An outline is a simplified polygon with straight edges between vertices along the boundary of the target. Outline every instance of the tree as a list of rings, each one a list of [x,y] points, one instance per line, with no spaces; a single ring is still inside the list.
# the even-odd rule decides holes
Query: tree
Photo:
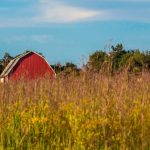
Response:
[[[4,55],[3,59],[2,60],[3,65],[5,68],[8,64],[13,58],[10,54],[6,52]]]
[[[122,44],[118,44],[114,47],[113,45],[112,48],[112,56],[111,54],[112,60],[111,59],[112,63],[112,72],[114,72],[120,69],[121,67],[121,63],[123,58],[127,52],[125,51],[123,45]]]
[[[6,52],[3,57],[4,58],[0,59],[0,72],[1,74],[4,69],[13,58],[10,54]]]
[[[56,64],[50,66],[55,70],[56,74],[58,74],[62,72],[63,70],[64,72],[64,67],[66,67],[60,64],[62,63],[59,62]]]
[[[64,65],[59,64],[61,63],[54,64],[56,65],[51,65],[54,70],[55,70],[56,74],[58,74],[62,73],[66,75],[68,75],[72,73],[79,73],[80,69],[76,66],[78,65],[75,65],[75,64],[71,62],[68,62]]]
[[[78,70],[78,69],[76,65],[71,62],[67,62],[64,67],[64,72],[65,74],[69,74],[73,72],[76,72],[77,74]]]
[[[150,70],[150,51],[146,51],[144,55],[144,64],[146,68],[146,69]]]
[[[88,65],[89,69],[90,69],[96,72],[100,71],[103,65],[103,64],[106,60],[108,56],[107,56],[106,52],[105,52],[101,50],[99,51],[97,51],[90,55],[89,58]]]
[[[135,50],[133,53],[132,58],[131,56],[130,67],[130,71],[137,73],[135,72],[141,72],[143,68],[144,64],[144,54],[139,51],[140,50]]]
[[[95,52],[89,56],[89,60],[86,66],[88,66],[88,68],[96,72],[100,72],[99,71],[112,74],[126,68],[128,71],[129,72],[133,72],[135,73],[140,72],[144,69],[142,68],[150,69],[150,51],[148,51],[144,53],[137,49],[133,50],[125,50],[122,44],[117,44],[116,46],[112,46],[112,51],[107,54],[107,53],[101,50],[102,51],[97,51]]]
[[[136,49],[138,50],[134,50],[126,51],[126,52],[123,56],[120,62],[120,64],[119,68],[128,68],[126,69],[130,72],[133,72],[138,73],[136,72],[141,72],[144,66],[144,63],[145,57],[144,53],[140,52],[140,50]]]
[[[0,74],[1,74],[4,68],[1,61],[0,62]]]

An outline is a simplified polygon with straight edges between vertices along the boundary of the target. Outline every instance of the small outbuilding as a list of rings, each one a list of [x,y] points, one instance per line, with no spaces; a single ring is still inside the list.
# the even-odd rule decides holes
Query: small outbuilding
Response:
[[[52,79],[56,76],[55,72],[51,66],[48,63],[45,59],[44,57],[37,53],[32,51],[28,51],[18,56],[12,60],[10,62],[6,67],[2,73],[0,77],[1,82],[6,82],[10,80],[30,79],[34,79],[41,78],[45,76],[47,76],[51,78]]]

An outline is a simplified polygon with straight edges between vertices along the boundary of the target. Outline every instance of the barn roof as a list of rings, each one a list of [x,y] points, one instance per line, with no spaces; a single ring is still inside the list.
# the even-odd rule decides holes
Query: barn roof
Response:
[[[28,51],[24,53],[17,56],[12,60],[10,62],[3,71],[1,75],[0,76],[1,78],[4,77],[8,76],[9,74],[17,63],[18,63],[20,59],[27,55],[31,53],[34,53],[42,57],[43,58],[41,55],[35,52],[31,51]],[[48,63],[46,60],[45,61]],[[52,67],[51,69],[53,70]]]

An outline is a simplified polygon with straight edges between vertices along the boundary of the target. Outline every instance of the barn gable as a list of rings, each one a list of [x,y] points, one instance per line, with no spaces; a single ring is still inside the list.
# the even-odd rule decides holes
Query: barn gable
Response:
[[[35,52],[31,51],[24,53],[20,55],[19,55],[10,62],[7,66],[2,73],[0,77],[2,79],[8,78],[16,68],[18,64],[20,64],[21,61],[26,58],[30,56],[31,55],[35,55],[36,57],[40,57],[40,58],[43,62],[43,63],[47,65],[47,69],[49,69],[54,76],[56,75],[55,72],[45,59],[44,57],[43,57],[39,54]],[[39,70],[40,68],[41,67],[43,66],[39,66]],[[32,67],[31,69],[33,69]],[[31,63],[32,65],[32,62]],[[35,63],[34,64],[35,66]]]

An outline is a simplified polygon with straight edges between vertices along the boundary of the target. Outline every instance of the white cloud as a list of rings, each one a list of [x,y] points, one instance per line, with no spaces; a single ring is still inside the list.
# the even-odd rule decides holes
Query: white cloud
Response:
[[[28,17],[22,17],[24,18],[18,17],[21,14],[25,14],[25,10],[23,9],[24,13],[20,12],[20,10],[15,10],[18,12],[18,16],[14,18],[11,18],[11,13],[9,19],[7,15],[7,17],[0,18],[0,27],[16,27],[33,26],[41,24],[50,23],[67,23],[83,21],[91,20],[95,19],[99,17],[104,17],[106,12],[101,10],[101,11],[92,10],[85,8],[74,6],[65,3],[59,2],[54,2],[53,0],[47,1],[49,0],[40,0],[38,4],[33,6],[33,7],[26,8],[26,13]],[[31,15],[27,14],[29,13],[33,15]],[[32,9],[32,13],[31,11]]]
[[[66,3],[58,1],[57,2],[53,0],[39,0],[38,3],[31,6],[27,8],[22,10],[20,9],[16,10],[17,14],[21,14],[13,18],[12,17],[11,15],[6,17],[0,18],[0,27],[29,27],[33,26],[46,25],[52,23],[70,23],[88,21],[98,20],[99,21],[109,20],[110,21],[115,20],[120,20],[146,22],[150,22],[148,14],[150,13],[150,10],[140,9],[130,9],[132,8],[113,9],[109,7],[109,9],[104,9],[106,10],[100,9],[94,10],[87,8],[71,5],[70,3]],[[130,0],[130,1],[135,2],[147,1],[149,0]],[[121,0],[105,0],[106,1],[116,1],[121,2]],[[101,1],[99,0],[92,0],[95,1]],[[129,0],[126,0],[126,2],[130,2],[129,1]],[[125,2],[125,0],[122,0],[122,2]]]
[[[105,15],[105,13],[104,11],[100,11],[92,10],[75,6],[71,6],[71,5],[60,2],[56,2],[45,0],[41,0],[40,3],[38,10],[39,8],[39,15],[33,19],[40,22],[55,23],[61,23],[72,22],[76,22],[80,21],[93,19],[101,16]]]

